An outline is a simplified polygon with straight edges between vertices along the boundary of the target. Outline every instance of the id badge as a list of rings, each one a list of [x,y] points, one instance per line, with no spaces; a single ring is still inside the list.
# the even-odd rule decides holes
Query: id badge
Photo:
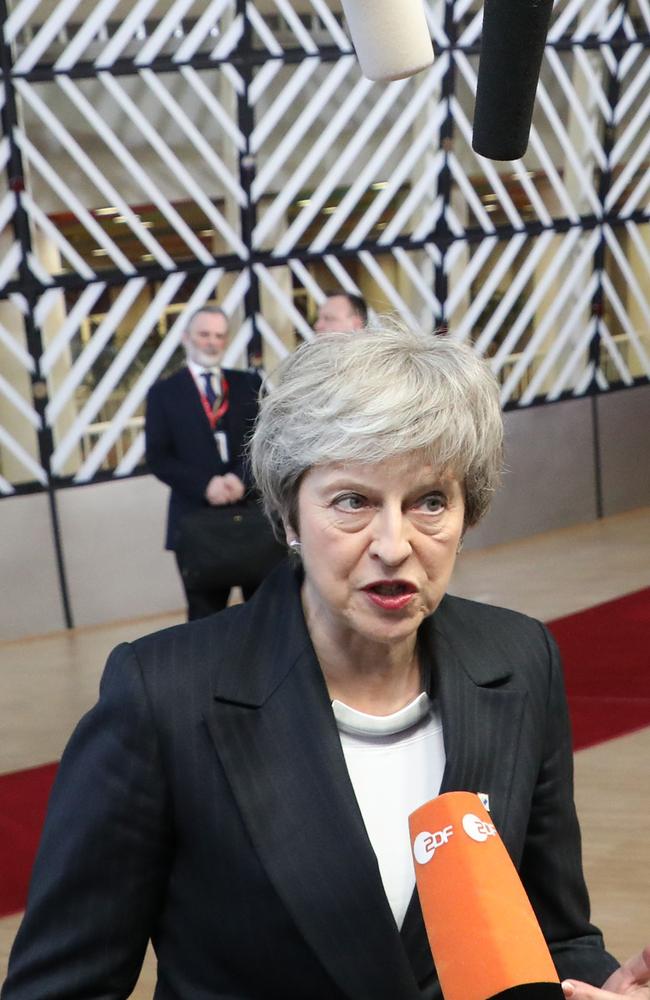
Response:
[[[214,437],[218,450],[220,458],[223,463],[229,462],[229,454],[227,438],[225,432],[218,430],[214,432]]]

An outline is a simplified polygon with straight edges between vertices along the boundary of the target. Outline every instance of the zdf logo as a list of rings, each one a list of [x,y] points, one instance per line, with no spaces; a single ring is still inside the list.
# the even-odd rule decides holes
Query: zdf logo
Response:
[[[415,858],[418,863],[423,865],[429,862],[437,849],[447,843],[449,839],[453,834],[453,825],[448,825],[444,829],[431,833],[427,831],[422,831],[415,839],[413,845],[413,853]]]
[[[496,830],[493,824],[480,819],[479,817],[471,813],[467,813],[463,818],[462,825],[465,832],[472,840],[479,842],[485,842],[490,837],[496,835]]]

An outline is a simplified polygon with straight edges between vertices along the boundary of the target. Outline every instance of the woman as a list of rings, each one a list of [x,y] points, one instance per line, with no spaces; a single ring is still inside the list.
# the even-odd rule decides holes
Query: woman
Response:
[[[128,997],[150,936],[158,955],[157,1000],[412,1000],[441,997],[415,892],[406,820],[408,813],[443,790],[466,789],[486,795],[493,819],[517,865],[561,975],[601,985],[617,966],[590,922],[573,800],[570,736],[557,651],[544,626],[519,614],[445,596],[463,534],[484,514],[499,476],[503,435],[497,388],[488,368],[467,349],[448,340],[389,328],[321,338],[288,358],[273,377],[274,390],[263,402],[252,444],[252,465],[268,514],[298,559],[276,570],[248,604],[118,647],[108,661],[97,706],[80,722],[62,761],[37,862],[26,917],[17,939],[3,998],[26,1000]]]

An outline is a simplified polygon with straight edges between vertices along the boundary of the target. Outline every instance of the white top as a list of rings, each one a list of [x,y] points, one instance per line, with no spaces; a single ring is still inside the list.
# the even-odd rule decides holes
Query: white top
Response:
[[[445,763],[445,756],[440,715],[427,694],[423,692],[411,703],[392,715],[381,717],[360,712],[336,700],[332,704],[345,759],[369,838],[376,855],[385,892],[398,927],[402,925],[415,884],[415,877],[409,837],[408,816],[417,808],[438,795]]]
[[[221,369],[218,365],[209,367],[203,366],[188,359],[187,366],[190,371],[201,394],[205,394],[205,384],[201,376],[207,373],[211,374],[211,385],[217,397],[221,396]]]

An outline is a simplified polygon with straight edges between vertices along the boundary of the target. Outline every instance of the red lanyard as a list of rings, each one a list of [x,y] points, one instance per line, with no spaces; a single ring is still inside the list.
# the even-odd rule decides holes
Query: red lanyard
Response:
[[[221,401],[219,406],[216,411],[212,409],[206,395],[201,391],[201,400],[203,407],[212,429],[214,430],[220,419],[229,410],[229,385],[226,378],[222,372],[221,379]]]

